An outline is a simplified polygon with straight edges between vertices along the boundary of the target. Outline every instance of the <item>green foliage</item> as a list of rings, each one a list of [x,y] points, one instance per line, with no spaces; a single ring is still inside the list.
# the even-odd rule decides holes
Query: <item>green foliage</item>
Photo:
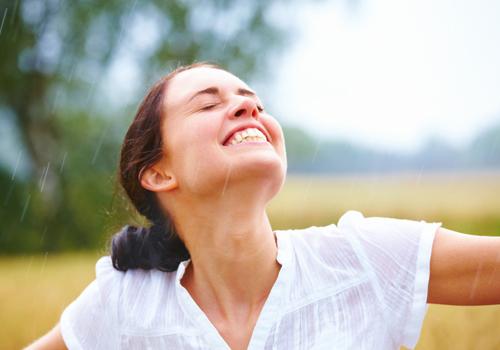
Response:
[[[135,218],[116,185],[115,174],[120,143],[133,112],[132,105],[137,105],[140,93],[153,81],[177,65],[202,60],[214,61],[245,78],[266,74],[270,56],[280,48],[287,28],[276,25],[270,15],[283,5],[278,1],[244,1],[210,0],[201,2],[177,0],[133,1],[61,1],[61,0],[0,1],[0,48],[0,122],[10,122],[14,143],[0,150],[0,160],[22,151],[21,163],[0,165],[0,182],[2,193],[0,251],[9,252],[81,249],[102,246],[111,232]],[[106,93],[117,87],[109,78],[112,70],[126,74],[131,69],[136,71],[132,96],[119,96],[119,106],[108,101]]]

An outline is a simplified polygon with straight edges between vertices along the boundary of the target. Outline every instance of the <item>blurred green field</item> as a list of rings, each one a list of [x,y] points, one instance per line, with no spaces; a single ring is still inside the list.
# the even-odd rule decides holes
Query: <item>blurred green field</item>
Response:
[[[335,223],[346,210],[353,209],[361,211],[366,216],[384,216],[442,222],[445,227],[467,233],[500,235],[500,173],[476,173],[472,174],[442,174],[426,175],[412,174],[393,176],[320,178],[290,177],[282,191],[268,208],[274,228],[294,228]],[[94,277],[94,265],[101,252],[56,254],[32,256],[0,257],[0,349],[19,349],[52,327],[57,321],[64,307],[73,300]],[[429,309],[420,341],[417,350],[450,349],[500,349],[500,338],[497,325],[500,318],[500,306],[476,307],[451,307],[432,305]]]

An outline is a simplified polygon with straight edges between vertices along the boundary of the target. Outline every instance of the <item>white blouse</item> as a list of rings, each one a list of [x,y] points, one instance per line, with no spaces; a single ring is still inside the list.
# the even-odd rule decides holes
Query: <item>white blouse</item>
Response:
[[[432,243],[437,229],[441,224],[379,217],[365,218],[360,212],[350,211],[342,216],[337,225],[296,230],[275,231],[278,248],[277,261],[283,266],[258,319],[247,349],[398,349],[401,345],[412,348],[416,345],[425,313]],[[190,260],[182,262],[176,272],[133,270],[122,272],[113,269],[110,257],[103,257],[96,263],[96,279],[63,311],[60,322],[63,339],[70,350],[107,349],[230,349],[226,343],[180,282]]]

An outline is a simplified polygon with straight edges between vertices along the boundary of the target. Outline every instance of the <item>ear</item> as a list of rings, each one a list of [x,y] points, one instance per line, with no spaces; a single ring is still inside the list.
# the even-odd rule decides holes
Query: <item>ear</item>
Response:
[[[165,172],[162,168],[156,164],[148,168],[144,169],[140,175],[140,182],[143,188],[155,192],[163,192],[172,190],[178,187],[178,184],[173,174],[169,174]]]

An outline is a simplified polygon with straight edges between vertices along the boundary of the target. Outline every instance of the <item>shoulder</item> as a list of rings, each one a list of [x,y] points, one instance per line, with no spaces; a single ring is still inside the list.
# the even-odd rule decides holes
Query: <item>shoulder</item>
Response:
[[[333,254],[339,254],[352,252],[351,240],[356,233],[356,229],[365,219],[361,213],[356,211],[348,211],[339,219],[338,224],[332,224],[324,226],[313,226],[301,229],[292,229],[280,231],[279,234],[287,238],[294,253],[299,259],[302,257],[309,259],[313,256],[330,256]]]
[[[324,226],[313,226],[302,229],[283,230],[278,234],[286,244],[282,244],[289,252],[291,257],[290,261],[292,266],[291,297],[290,303],[294,303],[293,299],[302,300],[312,295],[323,296],[332,295],[350,286],[358,285],[365,282],[367,278],[363,265],[358,257],[349,237],[350,231],[342,228],[335,224]]]
[[[388,266],[413,264],[420,251],[427,251],[432,242],[438,224],[430,224],[423,221],[416,221],[392,218],[376,217],[366,217],[360,212],[350,210],[340,217],[338,223],[320,227],[314,226],[303,229],[285,230],[279,233],[289,241],[289,249],[295,261],[296,274],[318,276],[317,285],[335,283],[347,279],[351,276],[364,276],[374,268],[382,274]],[[387,265],[393,261],[398,264]]]

